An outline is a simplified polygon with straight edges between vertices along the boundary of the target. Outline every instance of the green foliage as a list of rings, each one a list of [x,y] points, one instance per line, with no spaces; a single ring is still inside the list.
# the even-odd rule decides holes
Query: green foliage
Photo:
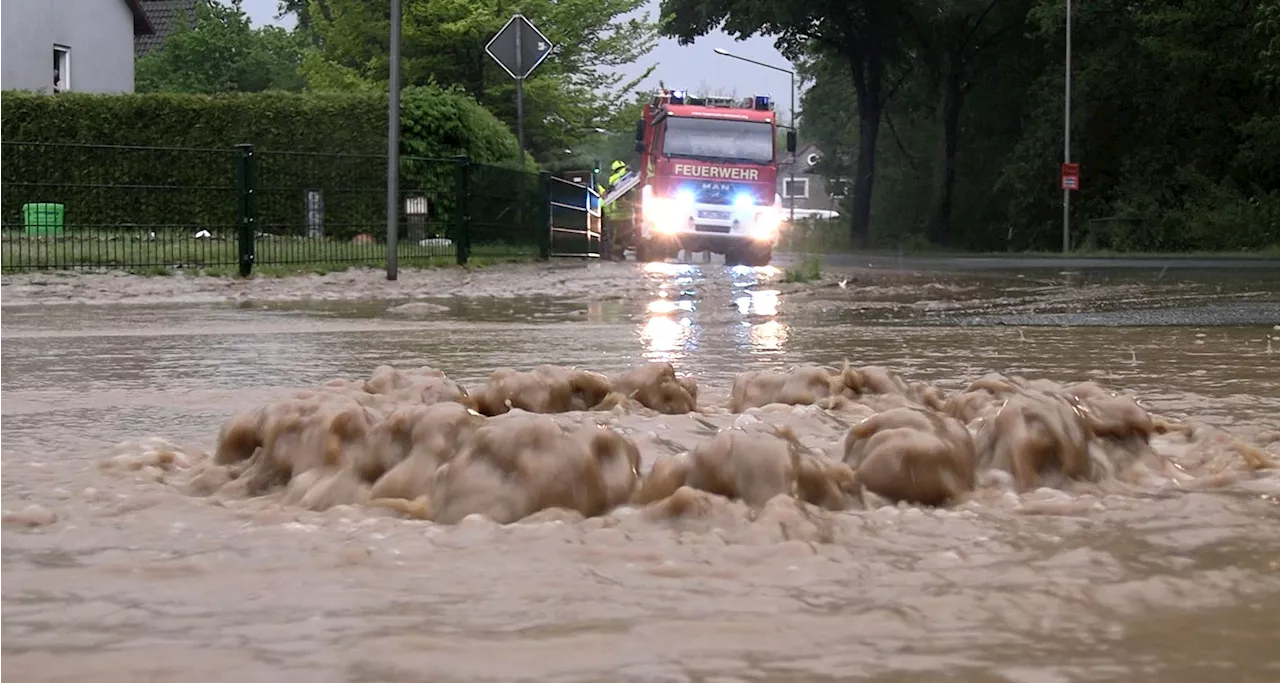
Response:
[[[260,188],[257,201],[261,231],[279,234],[303,234],[307,191],[323,190],[329,236],[348,237],[360,232],[377,232],[385,210],[386,95],[382,93],[305,95],[284,93],[228,94],[214,96],[169,94],[99,95],[69,93],[56,96],[7,93],[1,132],[6,143],[2,200],[5,226],[19,225],[22,204],[44,200],[68,205],[68,220],[83,228],[123,229],[150,226],[229,235],[237,224],[235,144],[252,143]],[[467,96],[430,87],[406,88],[402,100],[402,188],[427,197],[432,208],[432,235],[450,230],[460,191],[467,188],[458,156],[492,165],[469,164],[478,205],[470,212],[494,227],[533,224],[538,203],[528,199],[538,189],[536,176],[506,167],[516,164],[516,142],[508,129]],[[63,143],[55,146],[7,144],[17,142]]]
[[[1071,196],[1075,244],[1087,248],[1172,251],[1263,248],[1280,242],[1276,199],[1280,191],[1280,47],[1280,2],[1185,0],[1146,4],[1102,0],[1073,4],[1072,160],[1082,164],[1082,189]],[[956,3],[916,0],[899,4],[897,32],[882,39],[898,48],[887,52],[884,128],[876,143],[876,197],[870,230],[872,245],[910,244],[926,238],[940,246],[988,250],[1060,249],[1062,209],[1057,171],[1063,158],[1064,0],[975,0]],[[866,118],[850,115],[862,105],[856,84],[849,81],[848,59],[812,40],[803,52],[802,71],[812,84],[803,103],[803,129],[823,146],[825,173],[848,175],[863,150]],[[949,105],[956,105],[954,123],[947,125]],[[943,199],[950,183],[950,207]]]
[[[6,92],[2,118],[3,138],[10,141],[228,149],[239,143],[253,143],[261,149],[358,154],[385,154],[386,93],[232,93],[216,95],[155,94],[109,95],[66,93],[55,96]],[[406,88],[401,101],[403,154],[440,158],[464,155],[483,163],[514,163],[517,145],[509,129],[466,95],[431,87]]]
[[[821,262],[819,257],[815,255],[809,255],[802,259],[800,263],[787,267],[784,272],[783,278],[783,282],[788,283],[802,283],[809,282],[820,279],[821,275]]]
[[[461,88],[513,128],[516,122],[514,81],[485,53],[484,47],[516,10],[525,14],[557,47],[525,83],[525,126],[529,148],[539,159],[553,159],[595,128],[624,131],[634,117],[626,106],[619,108],[615,103],[626,102],[640,79],[625,82],[612,68],[638,62],[656,45],[655,28],[646,15],[621,19],[644,6],[644,0],[535,0],[512,5],[465,2],[461,0],[404,0],[402,22],[402,71],[407,85],[437,84]],[[303,75],[311,89],[345,88],[356,79],[386,88],[389,25],[387,3],[358,0],[292,0],[283,7],[299,16],[299,29],[318,49],[304,58]]]
[[[407,87],[401,95],[402,145],[405,154],[426,157],[465,155],[481,161],[497,163],[511,163],[516,161],[518,151],[516,142],[509,128],[469,97],[455,89],[444,91],[434,87]]]
[[[193,25],[187,25],[184,16],[182,25],[158,49],[138,60],[136,67],[136,88],[138,92],[213,93],[277,90],[299,91],[303,84],[299,71],[303,44],[297,35],[275,26],[268,26],[258,29],[252,27],[238,0],[225,3],[208,0],[197,0]]]
[[[315,92],[380,92],[383,88],[376,83],[365,79],[355,69],[337,64],[326,59],[320,51],[314,48],[309,48],[303,51],[298,73],[305,84],[306,91]]]
[[[53,97],[6,92],[2,115],[3,138],[7,141],[74,143],[90,145],[124,145],[228,149],[238,143],[252,143],[265,148],[285,149],[294,151],[376,153],[385,148],[385,97],[336,94],[310,95],[280,93],[256,93],[209,95],[169,94],[106,95],[66,93]]]
[[[513,6],[469,3],[458,0],[403,0],[401,81],[407,86],[438,86],[468,94],[513,129],[516,123],[515,83],[483,50],[492,37],[516,10],[531,18],[556,46],[554,53],[525,81],[525,131],[528,148],[538,160],[557,161],[566,147],[581,155],[582,140],[600,129],[625,132],[638,114],[631,96],[636,86],[652,69],[629,81],[615,74],[615,67],[637,63],[656,45],[656,29],[646,14],[625,18],[643,7],[644,0],[536,0]],[[172,35],[158,51],[138,61],[137,85],[140,92],[218,93],[280,90],[343,94],[386,92],[388,68],[388,3],[362,0],[284,0],[278,5],[282,14],[294,14],[298,26],[292,33],[270,26],[254,30],[238,1],[199,0],[194,23]]]

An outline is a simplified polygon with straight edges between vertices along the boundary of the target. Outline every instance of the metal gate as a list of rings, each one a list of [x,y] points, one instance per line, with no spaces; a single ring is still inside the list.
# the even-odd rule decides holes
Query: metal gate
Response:
[[[594,189],[568,180],[552,176],[550,180],[549,196],[550,214],[549,257],[573,257],[600,258],[602,249],[602,227],[600,197]]]

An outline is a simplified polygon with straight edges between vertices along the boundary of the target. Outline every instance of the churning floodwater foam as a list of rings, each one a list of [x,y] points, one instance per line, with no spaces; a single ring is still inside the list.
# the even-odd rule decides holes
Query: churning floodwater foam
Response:
[[[340,379],[234,415],[222,425],[212,454],[153,438],[121,444],[101,468],[158,481],[192,496],[310,510],[360,509],[453,525],[476,515],[501,524],[552,519],[568,521],[634,512],[655,523],[702,520],[713,526],[729,518],[785,517],[804,520],[810,536],[822,537],[820,520],[837,513],[895,506],[934,508],[1005,505],[1029,512],[1087,514],[1100,496],[1210,489],[1244,484],[1277,490],[1271,443],[1280,443],[1280,433],[1263,433],[1246,440],[1216,427],[1171,421],[1148,413],[1138,400],[1091,382],[1072,384],[992,374],[952,393],[930,383],[911,382],[885,367],[799,365],[786,370],[756,370],[738,375],[726,395],[710,400],[694,380],[666,363],[650,363],[613,376],[549,364],[528,370],[498,369],[481,385],[466,388],[437,369],[378,367],[367,380]]]

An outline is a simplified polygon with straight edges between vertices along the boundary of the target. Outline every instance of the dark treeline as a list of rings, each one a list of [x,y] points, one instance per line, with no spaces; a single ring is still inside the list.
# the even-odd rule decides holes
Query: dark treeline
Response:
[[[803,100],[802,135],[822,146],[822,172],[850,179],[853,192],[846,202],[853,242],[857,246],[934,245],[974,249],[1060,249],[1063,199],[1057,176],[1063,159],[1065,0],[663,0],[663,32],[687,42],[720,26],[735,35],[774,35],[780,50],[799,63],[810,86]],[[1249,250],[1280,245],[1280,0],[1166,0],[1162,2],[1073,1],[1071,158],[1081,165],[1081,191],[1071,194],[1074,243],[1119,250]]]

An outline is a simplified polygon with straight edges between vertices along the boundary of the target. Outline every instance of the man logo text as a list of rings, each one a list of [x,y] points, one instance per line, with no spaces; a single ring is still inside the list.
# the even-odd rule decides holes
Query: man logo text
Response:
[[[690,164],[674,164],[674,175],[701,178],[754,181],[759,179],[759,170],[751,168],[732,168]]]

